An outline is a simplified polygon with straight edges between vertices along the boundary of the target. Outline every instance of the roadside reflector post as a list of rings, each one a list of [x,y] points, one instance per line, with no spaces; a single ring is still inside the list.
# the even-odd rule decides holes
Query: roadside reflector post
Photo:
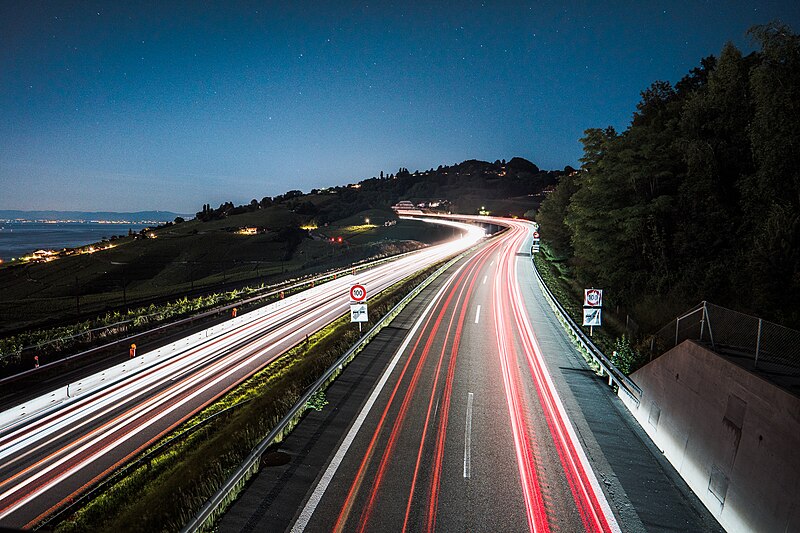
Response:
[[[35,355],[34,358],[35,368],[38,368],[39,366],[39,359],[38,355]]]
[[[232,307],[232,318],[236,318],[238,310],[235,306],[233,309]]]
[[[129,358],[133,359],[136,355],[136,344],[131,344],[129,351]]]

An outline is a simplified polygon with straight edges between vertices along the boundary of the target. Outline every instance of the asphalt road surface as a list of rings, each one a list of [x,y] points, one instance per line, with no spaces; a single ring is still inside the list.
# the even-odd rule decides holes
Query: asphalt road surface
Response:
[[[282,445],[263,458],[263,469],[224,517],[219,529],[224,532],[275,531],[636,531],[656,530],[707,531],[719,528],[666,463],[655,456],[613,394],[588,368],[571,346],[534,285],[528,250],[530,225],[509,220],[510,230],[447,272],[408,313],[404,313],[359,356],[328,391],[329,407],[319,413],[311,412]]]

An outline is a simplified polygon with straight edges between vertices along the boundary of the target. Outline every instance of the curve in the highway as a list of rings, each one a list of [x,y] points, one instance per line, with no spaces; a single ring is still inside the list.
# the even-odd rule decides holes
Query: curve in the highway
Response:
[[[0,524],[15,527],[30,526],[104,476],[208,403],[251,375],[309,334],[320,329],[349,310],[348,288],[355,282],[365,285],[370,294],[375,294],[419,270],[469,248],[482,238],[483,230],[462,225],[464,236],[451,242],[425,249],[353,276],[344,276],[186,338],[154,352],[141,354],[137,358],[48,394],[29,403],[29,410],[17,406],[0,413]]]

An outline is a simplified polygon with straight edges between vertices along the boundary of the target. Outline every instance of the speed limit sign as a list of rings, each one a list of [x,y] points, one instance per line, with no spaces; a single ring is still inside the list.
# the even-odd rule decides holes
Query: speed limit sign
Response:
[[[364,286],[359,284],[357,284],[350,287],[350,298],[352,302],[360,303],[365,301],[367,296],[366,290]]]

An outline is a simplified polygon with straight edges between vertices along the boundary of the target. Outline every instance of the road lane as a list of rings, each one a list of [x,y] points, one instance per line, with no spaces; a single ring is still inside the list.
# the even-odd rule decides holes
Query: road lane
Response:
[[[12,408],[0,414],[0,524],[12,526],[29,525],[113,469],[206,404],[247,377],[312,332],[319,329],[347,311],[347,288],[356,281],[365,285],[372,295],[418,270],[468,247],[481,237],[475,231],[468,238],[408,255],[394,262],[377,266],[354,277],[345,276],[205,331],[153,353],[147,353],[106,372],[117,377],[95,377],[67,387],[61,401],[33,412]]]
[[[418,316],[419,326],[402,338],[394,331],[396,342],[370,348],[369,364],[380,362],[389,376],[381,390],[374,389],[369,405],[342,394],[338,381],[328,390],[334,407],[327,413],[311,413],[278,449],[288,461],[285,467],[265,468],[220,525],[222,533],[268,531],[420,531],[642,531],[669,528],[690,531],[715,531],[714,522],[702,505],[641,439],[635,421],[575,350],[536,286],[528,252],[530,229],[524,222],[505,221],[512,229],[462,264],[448,279],[427,313]],[[377,379],[353,366],[342,375],[349,390],[363,390],[364,399]],[[397,363],[386,370],[389,354],[390,349]],[[348,446],[336,448],[346,432]],[[360,411],[358,427],[350,424]],[[334,419],[341,434],[332,429]]]

